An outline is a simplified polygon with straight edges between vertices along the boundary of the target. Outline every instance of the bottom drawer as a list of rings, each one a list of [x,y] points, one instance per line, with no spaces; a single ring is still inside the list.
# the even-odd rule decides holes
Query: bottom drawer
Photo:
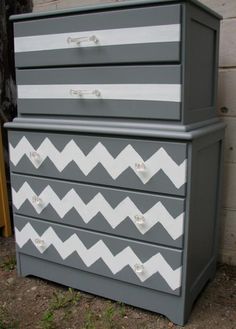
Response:
[[[46,260],[100,275],[137,285],[169,293],[176,295],[180,295],[181,290],[182,260],[182,251],[164,247],[155,246],[147,243],[137,242],[122,238],[114,237],[107,235],[61,225],[46,222],[21,216],[14,216],[15,229],[15,233],[18,252],[41,258]]]

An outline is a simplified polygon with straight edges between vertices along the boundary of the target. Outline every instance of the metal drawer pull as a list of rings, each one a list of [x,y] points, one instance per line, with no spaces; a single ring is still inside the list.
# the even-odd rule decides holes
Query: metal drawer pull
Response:
[[[89,90],[76,90],[70,89],[70,95],[73,96],[82,97],[88,95],[92,95],[98,97],[102,96],[100,91],[96,89],[91,91]]]
[[[34,241],[36,246],[41,249],[42,249],[42,250],[46,248],[46,244],[45,241],[37,238],[38,239],[34,239],[36,240]]]
[[[43,204],[43,200],[36,195],[35,194],[32,198],[32,202],[38,206],[42,206]]]
[[[137,172],[144,172],[146,169],[145,163],[143,162],[139,162],[141,163],[135,163],[135,168]]]
[[[78,45],[79,45],[83,42],[95,42],[93,43],[98,44],[99,40],[95,35],[91,35],[93,36],[85,37],[78,37],[72,38],[74,37],[69,37],[67,38],[67,42],[68,44],[75,43]]]
[[[144,268],[143,264],[135,264],[134,267],[134,271],[139,274],[144,272]]]
[[[136,224],[140,225],[144,225],[145,223],[145,217],[142,215],[136,215],[134,216],[135,222]]]
[[[30,157],[33,162],[37,164],[41,163],[42,159],[40,155],[40,154],[35,151],[31,152],[30,153]]]

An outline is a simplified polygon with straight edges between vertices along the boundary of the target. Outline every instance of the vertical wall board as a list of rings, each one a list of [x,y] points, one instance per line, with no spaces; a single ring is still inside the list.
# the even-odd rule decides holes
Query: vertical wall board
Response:
[[[199,0],[203,3],[210,8],[218,13],[223,16],[224,20],[226,18],[229,18],[236,17],[236,1],[234,0]],[[36,0],[39,1],[41,0]]]
[[[224,176],[223,195],[223,207],[230,208],[236,210],[236,164],[232,163],[226,163],[225,165],[224,172]]]
[[[220,48],[220,59],[219,63],[220,67],[232,67],[236,66],[236,55],[235,57],[236,51],[236,32],[235,34],[236,28],[236,18],[233,19],[223,20],[221,26]]]
[[[234,117],[224,117],[223,120],[226,124],[227,126],[226,133],[225,138],[226,136],[225,143],[225,162],[236,163],[236,118]]]
[[[236,83],[236,68],[231,68],[233,69],[220,69],[219,74],[218,95],[218,106],[219,114],[223,116],[230,116],[228,117],[236,116],[236,99],[235,95]]]

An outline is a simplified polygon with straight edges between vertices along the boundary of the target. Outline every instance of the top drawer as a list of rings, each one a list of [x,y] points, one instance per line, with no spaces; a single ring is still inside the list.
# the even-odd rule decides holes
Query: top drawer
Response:
[[[23,21],[14,23],[15,62],[17,67],[24,67],[60,65],[92,64],[107,63],[135,63],[180,61],[181,24],[181,5],[169,5],[167,6],[153,6],[145,8],[131,9],[73,15],[61,17],[56,17]]]

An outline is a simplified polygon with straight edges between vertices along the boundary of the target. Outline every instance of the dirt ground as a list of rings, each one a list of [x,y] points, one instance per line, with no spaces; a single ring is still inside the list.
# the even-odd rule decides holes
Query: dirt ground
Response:
[[[15,268],[14,245],[14,238],[6,239],[0,237],[0,329],[24,329],[28,328],[35,329],[120,329],[158,329],[179,328],[163,316],[104,299],[80,292],[42,280],[32,277],[25,278],[17,277]],[[236,329],[236,268],[223,265],[219,265],[216,277],[205,289],[197,301],[195,305],[189,321],[185,328],[192,329]]]

